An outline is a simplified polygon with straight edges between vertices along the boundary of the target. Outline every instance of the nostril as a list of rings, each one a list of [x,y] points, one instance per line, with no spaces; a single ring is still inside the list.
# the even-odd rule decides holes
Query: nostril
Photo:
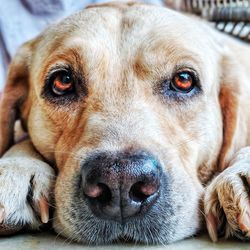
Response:
[[[88,185],[90,186],[86,186],[84,190],[85,195],[86,195],[91,198],[96,198],[100,196],[101,196],[101,195],[103,192],[103,188],[99,185]]]
[[[141,188],[141,191],[144,195],[149,196],[153,195],[157,190],[157,187],[153,185],[147,184],[145,186],[144,184]]]
[[[89,185],[84,188],[84,194],[89,198],[93,200],[96,200],[101,203],[106,203],[110,201],[112,197],[111,191],[108,186],[102,183],[99,183],[95,185]]]
[[[130,199],[131,199],[137,202],[142,202],[146,200],[149,197],[156,193],[158,189],[157,185],[149,183],[149,184],[142,182],[136,182],[138,183],[133,184],[129,192]]]

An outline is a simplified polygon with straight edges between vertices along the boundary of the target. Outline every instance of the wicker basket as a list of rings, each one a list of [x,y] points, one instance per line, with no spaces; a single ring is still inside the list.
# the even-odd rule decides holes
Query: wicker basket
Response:
[[[200,16],[214,23],[215,27],[219,30],[227,33],[249,43],[250,43],[250,0],[165,0],[166,4],[171,7],[175,9],[195,14]]]

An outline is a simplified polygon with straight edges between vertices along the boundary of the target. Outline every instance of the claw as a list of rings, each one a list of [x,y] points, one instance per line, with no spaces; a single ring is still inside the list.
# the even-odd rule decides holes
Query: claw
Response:
[[[0,225],[3,221],[5,216],[5,210],[3,206],[1,204],[0,207]]]
[[[250,232],[250,215],[247,211],[245,212],[244,213],[239,215],[238,217],[238,221],[239,227],[242,231],[246,232]]]
[[[49,206],[46,198],[42,197],[39,201],[39,205],[41,218],[42,223],[46,223],[44,224],[48,223],[49,219]]]
[[[217,242],[218,241],[218,237],[217,233],[218,223],[216,218],[211,211],[206,215],[206,219],[207,229],[210,237],[213,242]]]

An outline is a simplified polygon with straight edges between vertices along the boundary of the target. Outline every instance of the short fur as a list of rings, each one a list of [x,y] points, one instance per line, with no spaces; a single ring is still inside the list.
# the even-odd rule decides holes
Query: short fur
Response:
[[[41,223],[36,215],[40,213],[39,208],[39,200],[43,197],[50,201],[52,190],[55,196],[55,213],[53,217],[53,224],[56,232],[74,240],[87,243],[106,243],[122,238],[148,243],[169,243],[197,233],[203,228],[202,201],[205,194],[204,207],[209,233],[213,240],[217,240],[217,230],[224,226],[226,236],[235,235],[240,238],[249,239],[250,231],[249,189],[250,175],[249,122],[250,92],[249,76],[250,64],[250,48],[217,32],[206,23],[196,18],[188,17],[165,8],[132,3],[126,4],[111,4],[93,6],[73,15],[63,21],[49,27],[39,36],[21,47],[10,65],[7,83],[1,101],[0,134],[0,152],[3,156],[0,162],[0,202],[5,210],[3,225],[11,227],[16,226],[16,231],[25,226],[37,229]],[[157,156],[169,178],[168,187],[168,196],[162,197],[150,213],[141,220],[135,219],[125,225],[96,218],[90,211],[78,186],[82,161],[97,150],[117,152],[127,150],[145,149]],[[77,100],[60,103],[46,96],[45,83],[46,75],[53,66],[69,64],[78,74],[81,84]],[[193,67],[199,74],[202,92],[195,96],[181,101],[163,98],[159,89],[163,80],[170,77],[177,67]],[[23,125],[31,138],[13,146],[14,123],[19,117]],[[51,166],[56,166],[58,172],[53,190],[54,171]],[[28,203],[26,199],[30,189],[33,195]]]

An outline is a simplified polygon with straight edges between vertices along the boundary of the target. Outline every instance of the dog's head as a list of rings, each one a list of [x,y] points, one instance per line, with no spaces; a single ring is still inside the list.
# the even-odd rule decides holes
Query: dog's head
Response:
[[[66,236],[75,240],[90,243],[110,242],[119,238],[127,238],[137,241],[151,243],[167,243],[192,235],[201,228],[202,220],[200,209],[204,183],[209,179],[218,165],[223,169],[234,151],[244,142],[238,131],[244,132],[238,123],[241,113],[239,96],[241,92],[240,86],[234,83],[241,82],[240,70],[232,69],[229,54],[207,25],[165,8],[135,4],[121,5],[106,5],[86,9],[50,27],[37,38],[25,44],[18,52],[11,65],[1,107],[1,154],[13,144],[13,126],[15,120],[19,117],[30,136],[35,147],[48,162],[57,166],[58,174],[55,190],[56,211],[54,226],[57,231]]]

